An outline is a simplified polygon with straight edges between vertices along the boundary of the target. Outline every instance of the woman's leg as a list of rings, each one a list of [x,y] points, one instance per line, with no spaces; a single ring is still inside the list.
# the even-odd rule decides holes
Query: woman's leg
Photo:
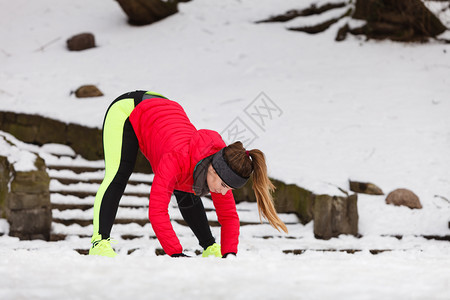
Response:
[[[215,240],[211,232],[203,204],[200,197],[190,193],[175,190],[174,194],[177,200],[178,206],[182,215],[184,219],[195,235],[199,241],[199,244],[205,249],[214,244]]]
[[[92,241],[93,243],[102,239],[108,239],[115,219],[119,204],[129,178],[133,171],[139,146],[138,141],[130,122],[128,118],[135,106],[134,99],[130,98],[120,99],[120,96],[110,107],[107,112],[103,126],[103,142],[105,162],[105,176],[95,197],[93,222],[94,226]]]

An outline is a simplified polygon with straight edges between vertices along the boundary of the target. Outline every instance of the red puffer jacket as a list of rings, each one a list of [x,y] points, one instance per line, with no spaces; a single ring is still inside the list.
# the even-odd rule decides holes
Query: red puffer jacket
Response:
[[[182,247],[172,227],[168,212],[168,206],[174,189],[193,193],[193,172],[196,165],[200,160],[215,153],[226,146],[223,140],[217,132],[209,130],[197,130],[190,121],[182,107],[176,102],[160,98],[143,100],[132,112],[129,118],[139,141],[140,149],[149,161],[155,174],[150,194],[149,209],[149,219],[155,233],[165,252],[169,255],[182,252]],[[222,254],[230,252],[237,253],[239,230],[239,220],[233,195],[230,190],[226,195],[211,193],[212,198],[221,228],[221,244]]]

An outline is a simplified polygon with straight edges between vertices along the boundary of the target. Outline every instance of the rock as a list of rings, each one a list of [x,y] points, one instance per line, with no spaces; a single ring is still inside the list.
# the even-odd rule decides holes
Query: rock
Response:
[[[80,87],[79,87],[75,92],[76,97],[79,98],[98,97],[104,96],[103,95],[103,93],[94,85],[84,85]]]
[[[340,235],[341,234],[350,234],[358,237],[358,225],[359,217],[357,207],[357,194],[346,197],[323,195],[315,195],[313,210],[314,212],[314,233],[316,238],[326,240]]]
[[[95,38],[93,34],[91,33],[82,33],[77,35],[76,35],[67,40],[67,46],[70,51],[80,51],[96,47],[95,42]]]
[[[372,183],[368,183],[353,181],[349,181],[350,189],[352,191],[356,193],[360,193],[372,195],[384,195],[383,191],[377,186],[376,185]]]
[[[388,204],[392,204],[398,206],[406,206],[412,209],[421,209],[422,207],[420,200],[416,194],[411,191],[407,189],[397,189],[388,194],[388,195],[386,199],[386,203]]]
[[[165,18],[169,16],[178,12],[178,8],[177,7],[178,1],[174,0],[163,1],[161,0],[116,0],[127,15],[129,19],[129,23],[135,25],[145,25],[150,24]]]

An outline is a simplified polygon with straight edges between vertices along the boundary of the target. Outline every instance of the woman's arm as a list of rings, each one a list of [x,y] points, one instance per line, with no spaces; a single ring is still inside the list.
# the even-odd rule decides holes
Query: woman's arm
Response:
[[[238,249],[239,237],[240,224],[238,214],[237,214],[235,201],[231,189],[224,195],[216,193],[211,193],[212,199],[215,207],[218,220],[221,225],[221,249],[222,255],[229,253],[237,253]]]
[[[149,208],[149,219],[153,229],[162,247],[166,253],[171,256],[178,253],[182,253],[183,249],[173,229],[168,212],[168,208],[174,188],[177,172],[172,159],[166,159],[161,161],[155,174],[150,193]]]

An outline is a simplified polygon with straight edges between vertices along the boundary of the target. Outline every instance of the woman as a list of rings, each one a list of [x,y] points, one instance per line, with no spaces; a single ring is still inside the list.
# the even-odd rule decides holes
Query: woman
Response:
[[[239,230],[239,221],[233,196],[231,190],[243,187],[251,175],[260,215],[266,218],[273,227],[287,232],[286,226],[277,216],[270,193],[274,188],[267,175],[267,169],[263,153],[256,149],[247,152],[240,141],[227,146],[217,132],[209,130],[197,130],[192,124],[181,106],[157,93],[142,91],[128,92],[114,100],[107,111],[103,126],[103,139],[105,162],[105,177],[96,195],[94,207],[94,231],[89,255],[99,255],[112,257],[116,255],[110,244],[110,234],[121,198],[134,167],[139,148],[151,164],[154,174],[149,203],[149,220],[162,247],[167,254],[173,257],[185,256],[181,245],[172,227],[168,213],[168,207],[172,193],[176,198],[182,215],[204,249],[203,256],[215,255],[219,257],[237,254]],[[205,211],[200,196],[211,194],[221,228],[221,246],[217,245],[211,233]]]

